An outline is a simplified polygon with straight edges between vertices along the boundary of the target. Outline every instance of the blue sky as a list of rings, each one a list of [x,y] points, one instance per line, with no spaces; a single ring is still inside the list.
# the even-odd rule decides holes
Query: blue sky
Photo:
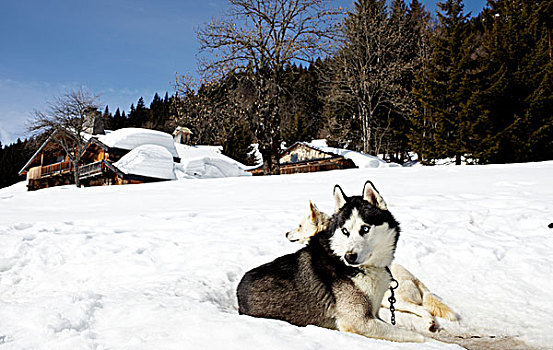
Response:
[[[34,109],[44,109],[45,102],[71,89],[84,87],[101,96],[99,101],[113,112],[118,107],[125,111],[142,96],[148,105],[157,91],[162,97],[166,90],[172,95],[171,83],[177,72],[197,76],[197,61],[198,43],[196,37],[196,29],[214,17],[219,17],[225,10],[227,0],[159,0],[155,1],[139,0],[0,0],[0,141],[5,145],[27,136],[25,123]],[[485,4],[486,0],[465,0],[465,10],[478,14]],[[351,7],[353,0],[333,0],[335,6]],[[422,0],[426,7],[434,13],[437,0]]]

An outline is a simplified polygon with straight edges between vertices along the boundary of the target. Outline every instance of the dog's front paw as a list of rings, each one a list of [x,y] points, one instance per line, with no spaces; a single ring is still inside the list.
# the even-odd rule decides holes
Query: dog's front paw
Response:
[[[424,336],[424,335],[414,331],[403,330],[406,331],[403,333],[402,340],[399,341],[406,342],[410,342],[421,343],[427,341],[428,338]]]
[[[421,334],[417,333],[414,332],[414,337],[412,341],[413,342],[421,343],[426,342],[429,338],[426,337]]]

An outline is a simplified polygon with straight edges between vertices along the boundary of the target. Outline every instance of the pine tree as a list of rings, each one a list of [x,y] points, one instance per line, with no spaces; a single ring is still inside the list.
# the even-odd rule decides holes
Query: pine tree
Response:
[[[163,125],[163,102],[159,96],[157,92],[156,92],[150,105],[149,111],[150,109],[149,117],[144,126],[147,128],[159,130]]]
[[[320,93],[321,85],[319,78],[318,70],[314,63],[306,69],[301,66],[294,66],[287,67],[283,86],[287,93],[282,98],[280,110],[282,114],[281,121],[282,138],[286,145],[290,145],[297,141],[310,141],[318,136],[322,123],[321,117],[322,111],[322,103]]]
[[[252,133],[245,123],[237,123],[223,142],[222,147],[222,153],[239,162],[246,165],[253,165],[257,163],[253,150],[252,142],[253,140]]]
[[[410,90],[415,100],[414,102],[413,109],[410,114],[408,124],[410,129],[407,133],[410,149],[419,153],[419,156],[429,148],[430,140],[428,136],[431,131],[428,120],[423,117],[426,115],[426,110],[421,101],[424,84],[426,78],[424,74],[431,58],[432,48],[430,41],[432,33],[432,26],[430,13],[425,9],[424,5],[417,0],[411,0],[410,7],[408,13],[408,24],[412,39],[409,43],[411,47],[409,51],[413,54],[413,73]]]
[[[113,118],[110,111],[109,112],[109,107],[110,106],[106,105],[105,109],[102,115],[102,119],[106,129],[111,130],[113,130],[112,124]]]
[[[162,103],[163,106],[161,114],[161,123],[160,130],[168,133],[173,131],[175,127],[171,124],[172,122],[172,118],[174,114],[173,109],[173,105],[172,98],[169,97],[168,92],[166,92]]]
[[[530,92],[525,100],[527,107],[525,114],[526,132],[523,136],[525,141],[524,152],[520,152],[522,156],[519,161],[539,161],[553,159],[553,42],[553,0],[533,2],[531,9],[531,17],[529,38],[532,45],[525,60],[525,70],[522,74],[526,75]]]
[[[25,177],[20,177],[18,173],[36,150],[37,147],[46,139],[47,135],[46,134],[38,136],[37,138],[25,139],[23,142],[19,137],[16,142],[4,146],[0,141],[0,188],[7,187],[25,179]]]
[[[108,128],[115,130],[119,129],[123,127],[123,123],[121,113],[119,108],[117,108],[117,109],[114,115],[113,114],[112,122],[110,123]]]
[[[147,127],[145,128],[151,127],[151,115],[150,110],[145,105],[143,97],[140,97],[137,102],[136,107],[132,103],[129,114],[127,118],[128,126],[135,127]]]
[[[111,114],[109,110],[109,106],[107,104],[106,106],[103,114],[103,118],[107,118],[111,117]]]
[[[417,34],[416,29],[413,25],[413,18],[410,11],[403,0],[394,0],[391,5],[389,23],[398,40],[393,41],[392,59],[399,68],[395,70],[395,75],[392,81],[393,95],[397,96],[389,106],[385,113],[381,113],[377,127],[380,138],[374,145],[377,154],[382,154],[391,161],[401,163],[408,158],[409,145],[407,136],[410,128],[408,120],[408,115],[415,105],[414,97],[412,93],[414,76],[420,60],[418,56],[420,52],[417,47],[415,39]]]
[[[498,163],[542,160],[553,158],[553,136],[551,128],[553,122],[551,109],[553,97],[552,88],[552,78],[553,72],[551,43],[553,14],[553,1],[531,2],[520,0],[499,0],[489,3],[489,7],[482,12],[482,25],[484,29],[481,66],[485,76],[482,89],[482,99],[479,113],[486,118],[486,127],[481,128],[483,146],[477,154],[484,162]]]
[[[129,118],[132,123],[137,127],[145,127],[147,123],[150,119],[150,113],[149,109],[145,106],[145,103],[143,97],[140,97],[138,101],[137,102],[136,108],[132,116],[130,113],[128,118]]]
[[[471,132],[475,118],[472,96],[475,88],[475,53],[476,49],[467,14],[463,14],[463,5],[462,0],[448,0],[438,4],[441,11],[438,15],[438,25],[431,40],[432,53],[424,71],[418,78],[418,82],[415,92],[420,104],[420,110],[414,115],[413,122],[414,132],[410,135],[412,147],[423,163],[430,163],[436,159],[445,158],[455,158],[455,163],[460,164],[462,155],[472,155],[473,149]]]

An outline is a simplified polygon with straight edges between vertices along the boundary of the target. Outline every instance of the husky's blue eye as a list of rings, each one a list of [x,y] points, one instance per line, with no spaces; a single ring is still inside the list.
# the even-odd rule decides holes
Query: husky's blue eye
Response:
[[[349,231],[345,228],[343,228],[341,229],[343,234],[347,236],[349,236]]]
[[[370,227],[366,225],[363,225],[360,230],[360,235],[364,235],[368,233],[370,231]]]

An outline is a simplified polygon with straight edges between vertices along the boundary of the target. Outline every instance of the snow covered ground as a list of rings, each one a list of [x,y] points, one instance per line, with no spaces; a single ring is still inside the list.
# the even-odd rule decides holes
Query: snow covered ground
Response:
[[[369,179],[373,181],[403,227],[395,260],[408,268],[462,317],[460,322],[440,322],[447,332],[465,336],[511,336],[532,346],[551,349],[553,342],[553,229],[547,228],[553,217],[553,162],[516,165],[356,169],[294,175],[213,179],[191,179],[148,184],[76,189],[72,186],[26,192],[23,182],[0,191],[0,349],[231,349],[460,349],[457,345],[429,342],[422,344],[397,344],[310,326],[299,328],[280,321],[257,319],[237,314],[235,288],[245,271],[300,247],[286,240],[283,233],[296,226],[307,209],[308,200],[312,200],[324,211],[333,212],[332,186],[338,182],[348,194],[360,194],[364,182]]]

